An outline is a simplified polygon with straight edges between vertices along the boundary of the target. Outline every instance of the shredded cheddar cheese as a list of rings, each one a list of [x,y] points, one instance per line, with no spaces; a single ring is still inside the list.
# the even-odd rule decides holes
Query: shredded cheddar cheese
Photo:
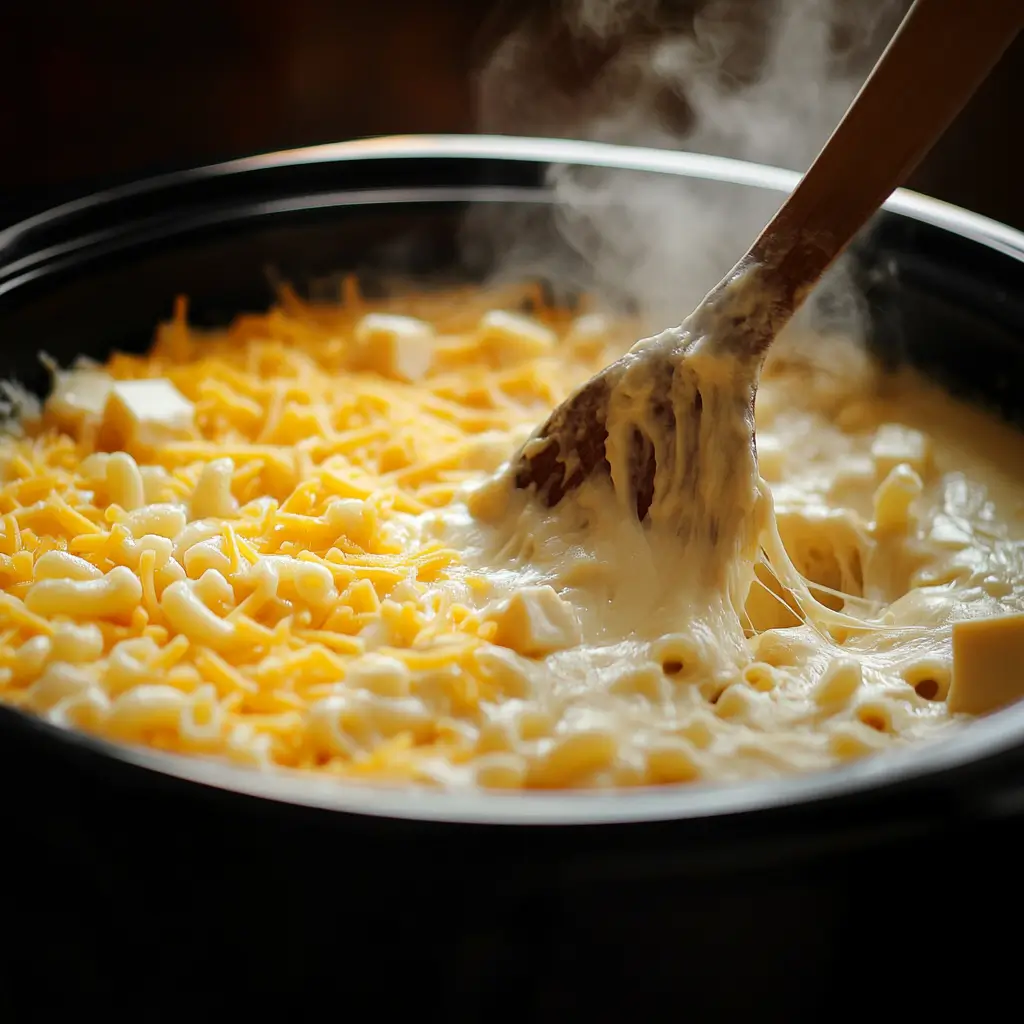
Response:
[[[115,354],[105,366],[59,371],[41,419],[0,444],[0,557],[3,699],[77,727],[168,750],[216,754],[245,763],[319,769],[359,777],[414,778],[427,756],[466,761],[473,739],[456,718],[502,690],[471,656],[496,627],[461,607],[424,607],[422,595],[460,556],[441,542],[410,543],[409,517],[450,503],[465,479],[495,469],[543,413],[601,364],[605,345],[553,346],[573,326],[572,314],[546,307],[539,287],[415,297],[369,306],[350,282],[345,306],[310,306],[286,290],[280,306],[263,316],[242,316],[223,333],[192,331],[183,299],[145,357]],[[450,714],[434,715],[414,693],[428,676]]]

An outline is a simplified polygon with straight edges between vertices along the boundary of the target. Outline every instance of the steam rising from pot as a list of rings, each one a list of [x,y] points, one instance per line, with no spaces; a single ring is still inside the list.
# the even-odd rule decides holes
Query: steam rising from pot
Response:
[[[804,171],[842,115],[907,8],[908,0],[560,0],[552,5],[527,5],[511,0],[490,24],[477,89],[479,129],[491,133],[566,137],[709,153]],[[548,177],[559,207],[554,230],[589,264],[601,293],[629,300],[655,328],[680,320],[733,263],[782,201],[778,194],[655,175],[641,175],[591,168],[554,168]],[[467,238],[496,247],[505,273],[520,276],[527,267],[558,275],[551,263],[550,218],[539,212],[510,218],[507,210],[477,211]],[[822,284],[808,313],[821,326],[857,333],[859,305],[846,265],[840,263]]]

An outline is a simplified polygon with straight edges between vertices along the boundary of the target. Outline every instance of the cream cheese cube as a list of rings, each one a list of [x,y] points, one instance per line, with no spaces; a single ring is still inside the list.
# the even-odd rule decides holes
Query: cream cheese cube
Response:
[[[114,380],[102,370],[80,368],[56,373],[52,392],[46,402],[46,411],[54,418],[61,428],[77,435],[85,427],[98,423],[103,414]]]
[[[580,628],[571,606],[557,595],[553,588],[545,585],[524,587],[505,600],[498,603],[485,612],[483,619],[498,624],[493,643],[529,657],[538,657],[572,646],[580,641]]]
[[[432,325],[415,318],[393,314],[371,313],[364,316],[356,327],[354,336],[357,348],[356,360],[359,368],[374,371],[385,377],[410,383],[422,379],[430,369],[434,356],[435,331]]]
[[[542,324],[526,316],[502,310],[491,310],[482,317],[477,328],[479,342],[498,366],[509,366],[544,355],[554,349],[557,339],[554,332]]]
[[[169,381],[162,378],[142,380],[118,381],[111,388],[104,408],[101,436],[108,448],[131,446],[151,447],[193,436],[195,406]]]
[[[956,713],[982,714],[1007,706],[1024,696],[1024,614],[1011,614],[994,617],[971,619],[954,623],[952,629],[953,670],[948,699],[949,712]]]

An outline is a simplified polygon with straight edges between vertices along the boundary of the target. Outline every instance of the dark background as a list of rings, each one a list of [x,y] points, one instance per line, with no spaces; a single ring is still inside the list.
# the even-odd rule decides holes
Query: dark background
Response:
[[[500,6],[491,0],[292,0],[276,3],[265,0],[67,0],[8,3],[0,17],[0,218],[105,184],[146,173],[258,152],[375,134],[472,131],[480,123],[474,105],[474,76],[494,40],[517,18],[550,16],[555,0],[510,0]],[[1024,40],[1020,39],[910,185],[1024,228],[1024,190],[1014,157],[1024,98]],[[587,64],[557,46],[546,59],[566,87],[587,85]],[[685,20],[702,0],[664,0],[659,16]],[[774,0],[727,0],[743,19],[763,16]],[[842,0],[850,5],[874,0]]]

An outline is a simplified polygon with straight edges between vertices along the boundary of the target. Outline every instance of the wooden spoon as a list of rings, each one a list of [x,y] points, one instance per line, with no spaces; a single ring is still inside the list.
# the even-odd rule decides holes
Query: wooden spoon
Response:
[[[753,405],[760,369],[770,345],[832,262],[889,195],[901,184],[955,117],[1024,24],[1024,0],[915,0],[905,19],[836,130],[797,187],[738,264],[682,325],[640,342],[562,403],[511,462],[516,487],[532,490],[550,508],[597,473],[610,476],[616,496],[641,519],[664,524],[681,535],[723,545],[739,528],[747,498],[727,487],[730,477],[742,477],[745,463],[754,468]]]

